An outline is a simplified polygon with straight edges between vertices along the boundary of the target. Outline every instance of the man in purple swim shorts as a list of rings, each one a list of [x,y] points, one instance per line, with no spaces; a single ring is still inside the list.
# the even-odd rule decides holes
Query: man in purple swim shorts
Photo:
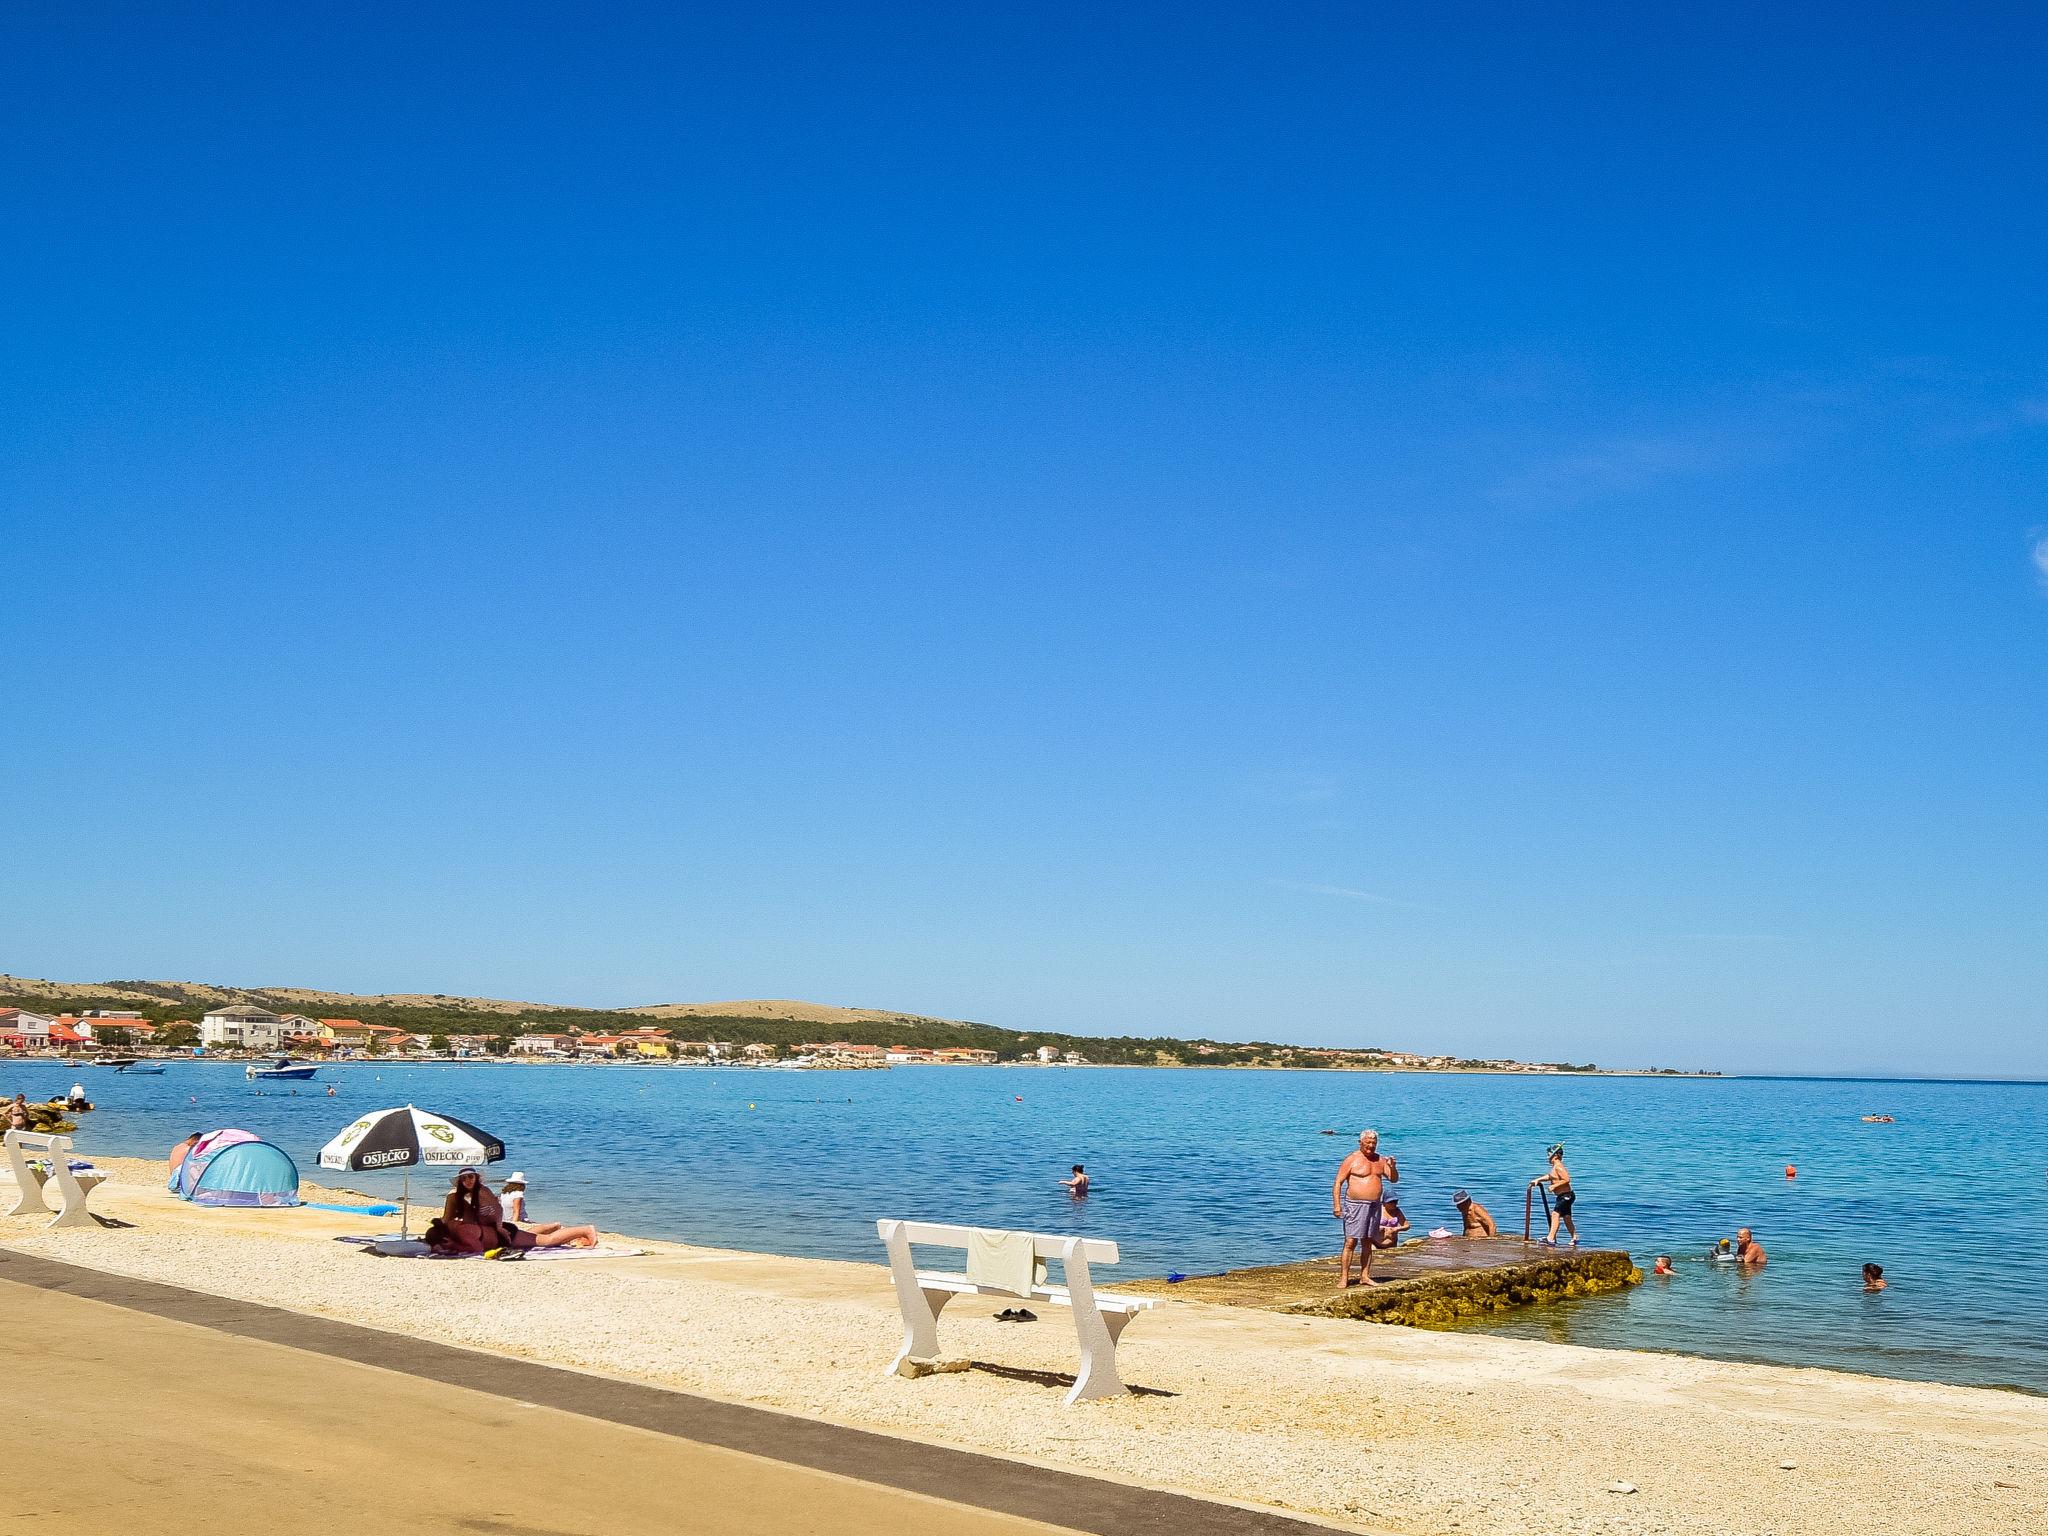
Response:
[[[1379,1155],[1377,1131],[1369,1129],[1360,1133],[1358,1150],[1346,1157],[1338,1171],[1332,1187],[1333,1217],[1342,1221],[1343,1243],[1340,1259],[1340,1287],[1375,1284],[1369,1273],[1371,1255],[1377,1236],[1387,1185],[1398,1182],[1399,1174],[1394,1158]],[[1359,1281],[1350,1279],[1353,1250],[1359,1257]]]

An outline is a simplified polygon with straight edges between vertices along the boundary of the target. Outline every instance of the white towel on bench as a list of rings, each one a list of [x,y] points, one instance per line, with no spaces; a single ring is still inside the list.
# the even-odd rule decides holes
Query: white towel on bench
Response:
[[[1028,1297],[1035,1282],[1043,1278],[1044,1267],[1036,1261],[1033,1234],[989,1229],[971,1229],[966,1249],[966,1275],[971,1282],[1022,1297]]]

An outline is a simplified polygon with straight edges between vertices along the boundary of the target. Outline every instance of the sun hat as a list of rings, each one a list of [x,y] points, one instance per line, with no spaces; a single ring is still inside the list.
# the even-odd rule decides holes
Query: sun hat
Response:
[[[515,1171],[508,1176],[504,1182],[508,1186],[517,1185],[524,1188],[527,1181],[523,1172]]]
[[[1562,1142],[1551,1145],[1547,1154],[1552,1157],[1561,1157],[1565,1149]]]
[[[1471,1197],[1465,1189],[1460,1188],[1455,1191],[1452,1198],[1455,1205],[1464,1205],[1470,1203]]]

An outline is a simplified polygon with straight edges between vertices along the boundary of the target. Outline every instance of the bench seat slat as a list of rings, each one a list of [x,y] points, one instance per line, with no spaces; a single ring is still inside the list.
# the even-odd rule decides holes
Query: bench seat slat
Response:
[[[916,1275],[920,1285],[961,1294],[991,1295],[1009,1297],[1016,1293],[979,1284],[960,1274],[919,1270]],[[1096,1304],[1103,1310],[1132,1311],[1150,1309],[1158,1304],[1156,1298],[1135,1297],[1102,1291],[1095,1291]],[[1030,1297],[1061,1305],[1072,1306],[1070,1293],[1065,1287],[1034,1286]]]

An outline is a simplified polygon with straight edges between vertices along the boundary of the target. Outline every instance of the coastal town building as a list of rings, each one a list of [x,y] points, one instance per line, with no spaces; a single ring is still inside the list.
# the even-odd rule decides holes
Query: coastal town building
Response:
[[[396,1051],[416,1047],[411,1033],[394,1026],[373,1024],[351,1018],[329,1018],[316,1021],[316,1038],[326,1043],[328,1048],[361,1051]]]
[[[270,1051],[278,1048],[285,1032],[281,1015],[252,1005],[238,1004],[215,1009],[202,1016],[198,1027],[202,1045],[218,1048]]]
[[[94,1044],[120,1046],[144,1043],[157,1032],[156,1027],[142,1018],[139,1013],[90,1011],[76,1015],[60,1015],[55,1022],[63,1024]]]
[[[560,1056],[572,1054],[577,1037],[569,1034],[555,1033],[533,1033],[520,1036],[512,1041],[508,1054],[515,1056]]]
[[[838,1041],[826,1043],[806,1043],[799,1047],[799,1053],[810,1056],[817,1060],[849,1063],[887,1065],[889,1050],[881,1046]]]
[[[16,1008],[0,1009],[0,1043],[16,1050],[38,1050],[48,1048],[54,1016],[44,1016]]]
[[[588,1057],[667,1059],[672,1053],[673,1042],[661,1031],[645,1030],[618,1034],[581,1035],[575,1042],[576,1054]]]

